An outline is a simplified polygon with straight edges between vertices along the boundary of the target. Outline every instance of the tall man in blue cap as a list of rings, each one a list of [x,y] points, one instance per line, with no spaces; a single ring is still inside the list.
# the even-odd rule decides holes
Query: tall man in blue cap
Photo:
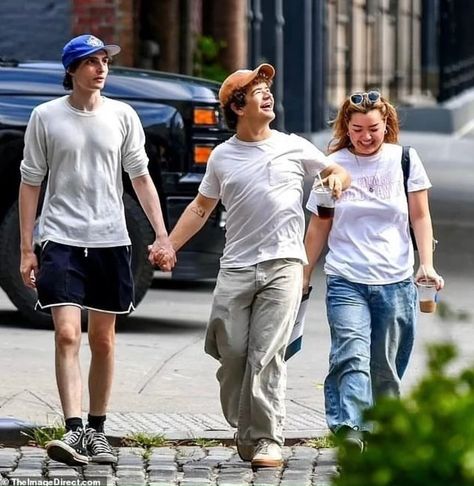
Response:
[[[54,321],[56,350],[56,378],[67,430],[62,439],[49,442],[46,447],[49,458],[71,465],[84,465],[90,459],[103,463],[115,463],[116,458],[104,434],[104,425],[113,377],[116,315],[129,313],[134,307],[134,293],[130,262],[130,240],[126,226],[122,196],[123,192],[122,167],[128,174],[141,205],[155,231],[156,237],[152,247],[174,253],[169,241],[155,187],[148,173],[148,160],[144,147],[144,133],[136,112],[129,105],[101,96],[108,72],[109,59],[120,52],[120,46],[106,45],[95,36],[87,34],[73,38],[63,49],[62,61],[66,71],[63,84],[72,93],[36,107],[32,114],[26,131],[24,157],[21,164],[21,182],[19,195],[21,243],[21,275],[26,286],[37,289],[38,297],[37,308],[50,309]],[[89,377],[89,413],[86,428],[82,421],[82,385],[79,356],[81,337],[81,309],[88,310],[88,335],[91,354]],[[41,187],[47,173],[48,177],[44,202],[39,223],[41,246],[40,268],[32,246],[33,232]],[[172,257],[168,269],[175,265]]]

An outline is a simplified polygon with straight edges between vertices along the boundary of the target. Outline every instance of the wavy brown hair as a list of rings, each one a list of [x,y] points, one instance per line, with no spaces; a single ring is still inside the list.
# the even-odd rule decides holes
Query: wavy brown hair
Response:
[[[373,110],[377,110],[381,113],[382,117],[386,122],[386,132],[384,138],[384,142],[389,143],[398,143],[400,129],[398,115],[394,106],[388,100],[381,96],[375,103],[370,102],[365,96],[362,103],[358,105],[353,104],[348,97],[340,108],[336,117],[331,123],[333,133],[333,137],[328,146],[328,153],[332,153],[342,149],[351,147],[351,142],[348,133],[348,125],[351,118],[354,113],[359,113],[366,114]]]

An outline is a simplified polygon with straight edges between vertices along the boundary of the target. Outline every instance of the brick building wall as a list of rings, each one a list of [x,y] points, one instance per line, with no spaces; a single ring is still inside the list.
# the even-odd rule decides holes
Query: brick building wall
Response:
[[[137,52],[137,21],[139,17],[139,0],[72,0],[72,35],[78,35],[87,32],[92,33],[103,40],[107,43],[115,43],[121,46],[122,50],[117,57],[117,63],[123,65],[134,66]]]
[[[93,33],[108,43],[117,43],[123,48],[117,59],[117,63],[132,66],[136,64],[137,56],[137,43],[140,0],[0,0],[0,17],[2,24],[0,31],[0,57],[19,59],[33,59],[60,60],[62,46],[72,37],[84,33]]]

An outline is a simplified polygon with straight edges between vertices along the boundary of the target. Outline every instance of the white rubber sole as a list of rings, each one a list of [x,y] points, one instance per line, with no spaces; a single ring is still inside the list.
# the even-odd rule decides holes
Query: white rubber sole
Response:
[[[55,461],[66,464],[70,466],[82,466],[87,465],[89,461],[88,457],[79,453],[67,444],[60,440],[54,440],[46,444],[46,450],[49,458]]]

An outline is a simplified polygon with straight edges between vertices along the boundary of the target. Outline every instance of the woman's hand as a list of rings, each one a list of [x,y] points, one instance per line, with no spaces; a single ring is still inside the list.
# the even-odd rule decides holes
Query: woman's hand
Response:
[[[444,280],[442,276],[437,273],[433,266],[421,265],[420,266],[415,276],[415,281],[417,282],[421,280],[425,280],[434,281],[436,284],[436,288],[438,291],[444,288]]]

